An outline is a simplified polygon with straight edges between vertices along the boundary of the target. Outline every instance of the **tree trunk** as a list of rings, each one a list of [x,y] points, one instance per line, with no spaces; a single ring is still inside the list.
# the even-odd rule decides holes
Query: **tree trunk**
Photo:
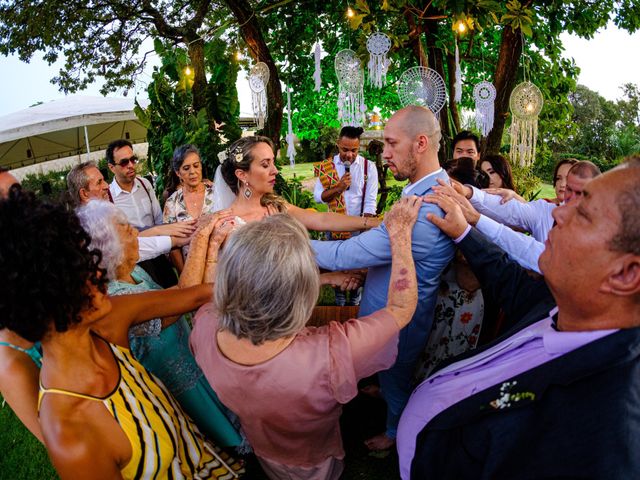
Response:
[[[427,66],[428,64],[428,60],[425,52],[422,46],[421,40],[424,29],[424,24],[421,20],[417,25],[414,17],[414,13],[407,9],[404,13],[404,16],[407,22],[409,29],[409,42],[408,44],[412,51],[417,61],[418,65]]]
[[[446,77],[444,69],[442,50],[435,44],[438,28],[437,22],[429,22],[426,34],[426,38],[429,55],[429,67],[436,71],[446,81]],[[449,150],[452,137],[451,127],[449,122],[448,111],[448,102],[445,98],[445,103],[439,114],[440,125],[442,135],[440,149],[438,155],[441,165],[445,162],[449,156]]]
[[[206,96],[207,84],[205,72],[204,51],[204,42],[196,36],[192,38],[186,38],[189,58],[191,63],[190,67],[193,71],[193,82],[192,86],[193,102],[193,108],[196,115],[202,108],[206,108]],[[214,119],[209,115],[207,115],[212,120]]]
[[[460,131],[460,121],[458,107],[455,101],[455,87],[456,81],[455,74],[456,70],[455,59],[455,55],[450,53],[446,54],[448,75],[449,99],[449,110],[453,124],[453,128],[456,134]]]
[[[503,133],[507,119],[509,115],[509,101],[511,93],[515,86],[517,79],[519,63],[523,48],[522,35],[519,29],[515,33],[509,25],[503,28],[499,54],[493,81],[497,95],[494,105],[495,111],[493,128],[486,139],[483,140],[482,150],[482,154],[498,154],[501,146]]]
[[[278,71],[269,49],[263,38],[255,13],[247,0],[224,0],[234,15],[240,26],[242,36],[249,49],[252,59],[257,62],[263,62],[269,67],[270,78],[267,88],[268,116],[262,133],[273,141],[278,149],[280,145],[283,109],[283,98]]]

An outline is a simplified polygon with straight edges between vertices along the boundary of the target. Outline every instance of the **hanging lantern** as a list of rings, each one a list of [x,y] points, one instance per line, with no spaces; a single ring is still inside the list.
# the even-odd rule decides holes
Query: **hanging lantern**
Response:
[[[368,37],[367,44],[367,49],[370,55],[368,66],[369,81],[371,85],[377,88],[382,88],[386,83],[386,76],[390,62],[386,56],[391,47],[391,39],[384,33],[377,32]]]
[[[512,114],[510,155],[512,162],[524,166],[532,164],[535,159],[538,123],[538,116],[543,106],[543,99],[542,94],[538,87],[530,82],[523,82],[515,87],[510,97],[510,109]]]
[[[493,84],[487,81],[483,81],[475,85],[473,93],[475,104],[475,118],[476,128],[480,131],[482,136],[486,137],[493,128],[494,120],[494,104],[496,96],[496,90]]]
[[[252,108],[257,126],[258,129],[263,129],[265,121],[268,115],[266,89],[269,79],[269,70],[267,65],[262,62],[257,62],[252,68],[249,75],[249,85],[252,92]]]

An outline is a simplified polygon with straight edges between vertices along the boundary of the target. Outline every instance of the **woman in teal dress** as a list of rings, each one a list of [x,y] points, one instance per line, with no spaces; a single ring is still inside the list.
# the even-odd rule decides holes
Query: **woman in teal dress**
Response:
[[[0,328],[0,335],[0,350],[0,393],[4,401],[9,405],[16,415],[35,437],[42,442],[43,438],[37,418],[37,392],[38,378],[42,364],[42,356],[39,342],[31,342],[21,337],[17,334],[5,328]]]
[[[234,415],[221,403],[204,376],[190,351],[188,340],[191,329],[186,318],[182,315],[179,319],[171,318],[155,319],[132,327],[129,331],[129,339],[132,353],[141,364],[160,379],[194,421],[199,429],[221,446],[240,446],[244,440],[229,418]],[[101,266],[106,269],[109,280],[108,289],[109,295],[131,294],[161,289],[142,268],[136,265],[138,258],[138,248],[137,231],[129,225],[124,214],[111,203],[96,200],[79,209],[78,214],[82,224],[92,238],[92,246],[101,250],[103,255]],[[201,228],[192,238],[191,253],[180,278],[179,287],[184,287],[205,281],[211,282],[213,277],[206,267],[204,259],[208,251],[216,250],[224,238],[217,234],[210,244],[208,232]],[[224,214],[217,217],[224,220]]]

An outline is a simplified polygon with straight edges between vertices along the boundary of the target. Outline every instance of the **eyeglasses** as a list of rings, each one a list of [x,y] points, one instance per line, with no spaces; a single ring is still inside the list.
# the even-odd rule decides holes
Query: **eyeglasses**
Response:
[[[119,163],[114,162],[114,165],[117,165],[121,167],[126,167],[130,162],[135,165],[138,161],[138,157],[134,155],[133,157],[127,158],[122,159]]]

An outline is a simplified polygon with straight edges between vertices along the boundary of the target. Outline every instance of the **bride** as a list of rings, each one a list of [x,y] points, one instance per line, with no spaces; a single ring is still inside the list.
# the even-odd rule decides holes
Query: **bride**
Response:
[[[287,202],[281,197],[274,194],[274,188],[278,171],[275,163],[273,142],[268,138],[261,136],[250,136],[241,138],[232,144],[229,149],[219,155],[221,163],[216,172],[214,183],[214,211],[230,208],[235,216],[246,222],[259,220],[274,213],[287,213],[302,223],[308,230],[327,231],[357,231],[370,229],[379,225],[381,221],[374,217],[357,217],[328,212],[320,212],[302,209]]]

